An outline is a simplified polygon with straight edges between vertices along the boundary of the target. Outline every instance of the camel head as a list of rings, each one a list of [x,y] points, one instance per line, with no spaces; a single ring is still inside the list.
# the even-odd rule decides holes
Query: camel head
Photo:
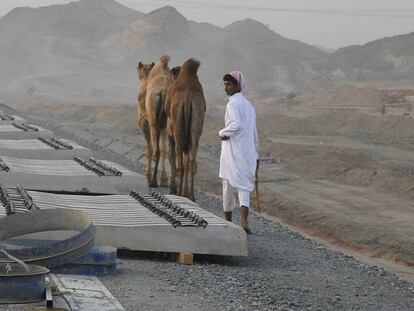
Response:
[[[150,81],[157,77],[162,76],[166,76],[170,77],[170,70],[168,66],[169,61],[170,59],[168,55],[162,55],[159,59],[159,60],[151,71],[148,77],[148,81]]]
[[[155,65],[155,63],[153,62],[150,64],[145,64],[140,61],[137,68],[138,73],[138,77],[140,81],[145,80],[147,79],[149,74],[151,70]]]
[[[176,77],[177,79],[179,73],[180,73],[181,66],[177,66],[171,69],[172,80],[174,80],[172,81],[176,80]]]
[[[169,60],[170,62],[170,57],[167,55],[162,55],[159,60],[159,64],[164,68],[167,68],[168,66]]]

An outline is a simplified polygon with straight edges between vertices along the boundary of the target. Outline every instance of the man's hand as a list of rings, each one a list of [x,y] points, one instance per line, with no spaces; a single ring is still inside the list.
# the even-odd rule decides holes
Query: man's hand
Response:
[[[257,159],[257,160],[256,164],[257,162],[256,169],[257,170],[259,170],[260,159]]]
[[[229,140],[230,137],[226,136],[220,136],[220,138],[222,141],[226,141]]]

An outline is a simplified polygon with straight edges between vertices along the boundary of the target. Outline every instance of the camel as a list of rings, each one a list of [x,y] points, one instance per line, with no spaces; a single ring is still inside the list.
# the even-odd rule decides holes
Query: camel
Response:
[[[166,150],[165,146],[166,140],[166,127],[167,117],[165,111],[165,100],[169,86],[171,85],[171,74],[168,65],[169,57],[166,55],[160,57],[159,61],[150,71],[148,75],[145,100],[145,108],[150,134],[150,142],[151,148],[148,148],[148,155],[149,187],[158,187],[157,176],[159,163],[161,160],[161,186],[168,187],[168,179],[165,167]],[[155,163],[151,178],[151,171],[152,159]]]
[[[178,76],[179,72],[180,72],[181,66],[177,66],[171,69],[172,82],[173,81],[175,81]]]
[[[171,69],[172,82],[174,82],[176,80],[181,69],[181,66],[176,66]],[[181,172],[181,169],[176,167],[175,173],[176,171],[176,177],[179,177]],[[171,133],[172,132],[171,128],[170,130],[168,130],[168,126],[172,127],[171,126],[171,121],[169,126],[169,123],[167,118],[167,133]],[[168,95],[168,92],[167,93]]]
[[[199,143],[203,128],[206,105],[203,89],[197,75],[200,62],[193,59],[188,59],[182,66],[168,91],[165,106],[167,117],[167,124],[169,143],[170,147],[169,154],[169,159],[171,170],[170,189],[172,194],[177,194],[177,188],[176,184],[177,170],[179,171],[180,183],[178,194],[185,196],[194,201],[194,180],[197,170],[197,155]]]
[[[146,143],[145,151],[145,155],[147,160],[147,164],[145,166],[144,172],[148,180],[150,175],[149,154],[152,154],[149,149],[151,148],[151,138],[149,125],[147,116],[145,108],[146,108],[145,102],[146,98],[147,89],[148,81],[148,76],[151,70],[155,65],[154,63],[150,64],[144,64],[140,61],[137,68],[138,74],[138,78],[140,81],[140,86],[138,94],[137,102],[138,122],[139,127],[144,136]]]

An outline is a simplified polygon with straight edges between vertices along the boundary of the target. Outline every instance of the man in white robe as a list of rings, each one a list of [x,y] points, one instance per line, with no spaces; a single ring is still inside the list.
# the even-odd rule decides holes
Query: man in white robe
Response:
[[[237,191],[241,212],[241,226],[247,233],[251,233],[248,223],[248,212],[250,205],[250,194],[254,189],[255,173],[259,166],[258,147],[258,139],[256,125],[256,116],[255,109],[242,93],[245,87],[245,81],[241,72],[236,71],[225,75],[223,78],[225,90],[230,97],[226,107],[225,120],[225,127],[219,133],[222,143],[220,162],[220,171],[219,175],[223,183],[223,202],[224,216],[226,220],[232,221],[232,212],[236,207],[234,192]]]

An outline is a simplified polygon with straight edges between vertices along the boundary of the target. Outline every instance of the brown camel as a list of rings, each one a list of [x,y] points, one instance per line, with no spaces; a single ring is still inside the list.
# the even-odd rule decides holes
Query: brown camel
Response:
[[[197,75],[198,70],[200,63],[193,59],[188,59],[181,67],[177,76],[168,91],[165,106],[168,118],[168,133],[170,145],[169,156],[171,171],[171,176],[170,185],[171,193],[177,193],[176,179],[178,167],[180,179],[179,195],[183,195],[194,201],[194,180],[197,170],[197,153],[200,139],[202,132],[206,108],[206,104],[203,89]]]
[[[160,57],[159,61],[151,70],[148,75],[145,102],[145,110],[147,117],[150,133],[151,148],[148,148],[148,169],[151,173],[152,158],[155,162],[152,176],[149,181],[150,187],[158,187],[157,176],[159,162],[161,159],[161,186],[168,187],[168,179],[165,168],[166,148],[165,149],[166,133],[166,125],[167,119],[165,111],[165,100],[168,88],[171,84],[171,75],[169,67],[168,68],[169,57],[165,55]]]
[[[145,108],[146,108],[145,102],[146,98],[147,89],[148,81],[148,76],[151,70],[155,65],[154,63],[150,64],[144,64],[140,61],[137,68],[138,74],[138,78],[140,81],[140,86],[138,94],[137,104],[138,116],[138,124],[140,129],[144,136],[146,143],[145,154],[147,161],[144,172],[148,180],[150,175],[149,158],[149,154],[153,154],[149,150],[151,147],[151,138],[149,125],[147,116]]]

